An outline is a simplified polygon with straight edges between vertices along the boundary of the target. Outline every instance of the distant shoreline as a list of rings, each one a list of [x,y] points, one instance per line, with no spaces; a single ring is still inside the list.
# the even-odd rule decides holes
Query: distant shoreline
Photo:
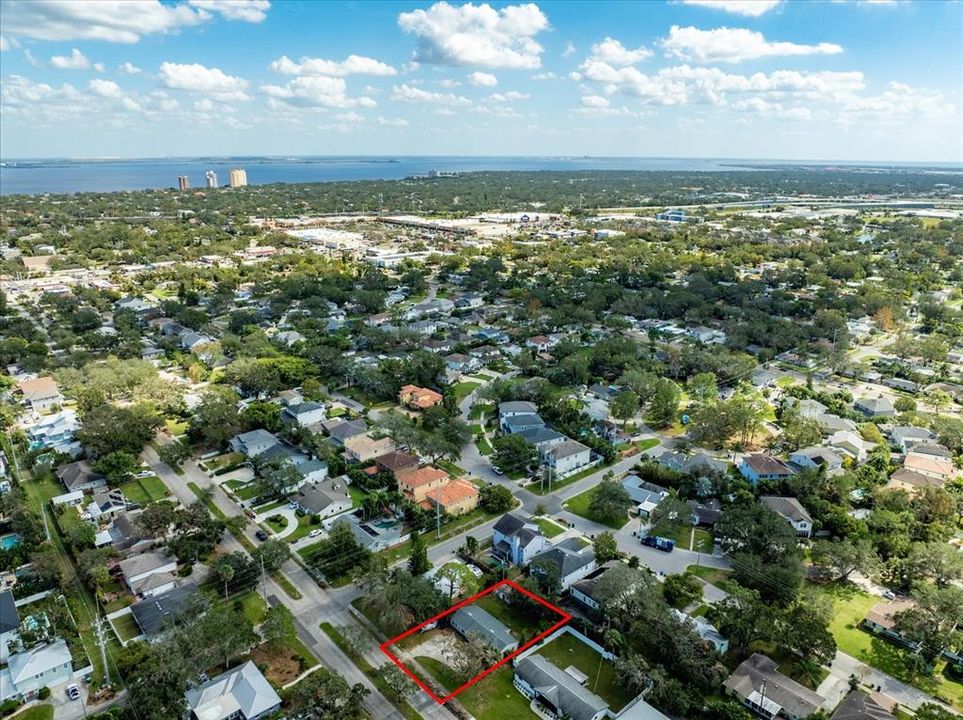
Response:
[[[22,194],[27,195],[158,190],[176,187],[180,176],[187,176],[191,189],[204,189],[208,170],[214,172],[221,187],[227,184],[229,170],[234,167],[245,168],[250,185],[322,183],[369,180],[389,181],[428,176],[433,170],[443,182],[443,176],[483,172],[676,172],[699,173],[787,171],[815,172],[836,170],[850,172],[963,173],[963,163],[899,163],[727,158],[508,156],[269,156],[258,156],[67,159],[63,158],[33,159],[5,159],[0,162],[0,195]]]

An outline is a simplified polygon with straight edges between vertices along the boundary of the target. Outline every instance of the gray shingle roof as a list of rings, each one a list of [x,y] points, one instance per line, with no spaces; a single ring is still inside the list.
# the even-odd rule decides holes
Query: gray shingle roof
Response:
[[[469,605],[459,609],[453,614],[451,622],[453,627],[467,637],[471,635],[477,635],[498,651],[517,645],[517,641],[506,626],[481,607],[474,605]]]
[[[606,702],[582,686],[576,679],[553,664],[541,655],[533,654],[520,661],[515,669],[515,673],[539,694],[573,720],[589,720],[609,706]]]

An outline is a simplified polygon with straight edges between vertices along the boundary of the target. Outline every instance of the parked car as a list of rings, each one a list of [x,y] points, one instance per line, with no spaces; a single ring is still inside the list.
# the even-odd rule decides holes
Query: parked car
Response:
[[[266,541],[269,537],[267,532],[262,529],[258,529],[255,534],[256,538],[261,541]]]
[[[311,538],[318,537],[323,532],[322,529],[314,529],[310,531],[308,536]]]
[[[70,700],[76,700],[80,698],[80,690],[77,684],[70,684],[66,689],[66,693]]]
[[[492,465],[491,468],[492,470],[495,474],[500,476],[504,474],[504,471],[500,468],[496,466]]]

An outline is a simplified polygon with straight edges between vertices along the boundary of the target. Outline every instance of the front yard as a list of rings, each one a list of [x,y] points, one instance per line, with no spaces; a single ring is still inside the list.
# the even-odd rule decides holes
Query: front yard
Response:
[[[563,502],[562,506],[570,512],[590,520],[607,526],[616,530],[620,529],[629,522],[628,505],[626,511],[624,518],[620,519],[604,519],[596,517],[590,512],[589,507],[596,488],[593,487]]]
[[[548,538],[552,538],[565,532],[565,529],[550,519],[544,518],[536,518],[534,521],[544,535]]]
[[[833,618],[829,628],[835,639],[839,650],[873,667],[883,671],[930,694],[944,696],[956,709],[963,709],[963,684],[948,679],[944,673],[945,661],[938,662],[931,677],[913,676],[908,672],[905,658],[909,651],[885,639],[876,636],[860,628],[859,624],[869,610],[880,601],[879,597],[862,592],[851,585],[833,584],[818,587],[819,592],[829,597],[833,604]]]
[[[169,496],[169,491],[161,479],[153,475],[145,478],[130,480],[119,486],[129,501],[135,502],[143,506],[163,499]]]

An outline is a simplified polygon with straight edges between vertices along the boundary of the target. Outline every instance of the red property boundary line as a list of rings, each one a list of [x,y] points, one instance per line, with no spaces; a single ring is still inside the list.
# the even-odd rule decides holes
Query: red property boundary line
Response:
[[[397,636],[386,641],[380,645],[380,649],[428,695],[439,704],[444,704],[491,673],[498,669],[573,619],[571,615],[510,580],[503,580],[460,602],[446,610],[428,619]],[[485,596],[506,585],[544,606],[562,617],[562,619],[524,645],[480,673],[444,697],[438,697],[429,686],[415,674],[398,658],[388,648],[430,624]]]

